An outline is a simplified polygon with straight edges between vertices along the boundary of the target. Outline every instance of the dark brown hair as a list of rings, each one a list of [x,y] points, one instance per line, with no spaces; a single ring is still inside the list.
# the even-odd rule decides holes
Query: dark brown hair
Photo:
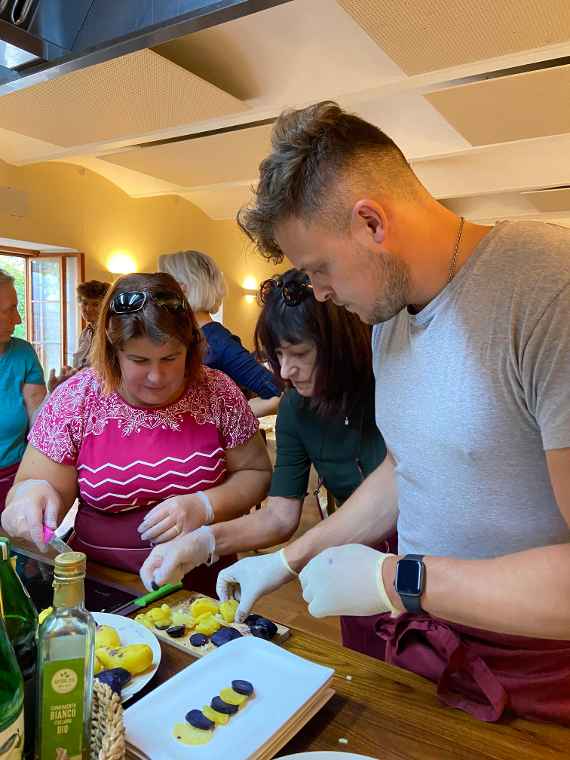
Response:
[[[111,393],[120,386],[121,376],[117,353],[132,338],[147,337],[156,344],[162,344],[174,338],[187,348],[186,367],[186,376],[191,383],[200,377],[202,365],[203,339],[192,311],[181,288],[174,278],[165,273],[140,273],[127,275],[119,278],[109,290],[102,304],[93,341],[90,357],[90,363],[101,379],[104,392]],[[141,310],[132,313],[120,315],[113,313],[110,308],[111,302],[117,294],[132,291],[146,291],[152,293],[166,292],[176,294],[184,305],[184,309],[175,311],[158,305],[150,297]]]
[[[357,316],[336,305],[331,301],[320,302],[316,300],[311,289],[305,290],[305,296],[296,306],[288,306],[283,297],[282,286],[292,282],[304,282],[307,276],[298,270],[292,269],[277,277],[282,287],[276,287],[264,296],[265,301],[255,329],[254,336],[256,351],[260,359],[268,361],[276,377],[280,377],[280,365],[277,352],[282,343],[297,344],[303,342],[312,342],[317,350],[314,394],[308,402],[321,416],[340,414],[346,415],[362,395],[370,392],[373,384],[371,341],[371,328],[363,323]]]
[[[344,231],[349,228],[352,206],[361,193],[365,195],[382,191],[395,198],[412,198],[425,191],[397,145],[377,127],[343,110],[334,101],[324,101],[303,109],[283,112],[275,124],[272,133],[272,153],[259,165],[259,181],[251,204],[238,212],[237,223],[265,257],[277,263],[283,261],[283,254],[275,238],[275,225],[292,217],[310,222],[318,213],[321,222],[329,228]]]
[[[91,280],[86,282],[82,283],[77,286],[77,294],[79,298],[98,299],[102,300],[111,286],[110,282],[106,282],[95,280]]]

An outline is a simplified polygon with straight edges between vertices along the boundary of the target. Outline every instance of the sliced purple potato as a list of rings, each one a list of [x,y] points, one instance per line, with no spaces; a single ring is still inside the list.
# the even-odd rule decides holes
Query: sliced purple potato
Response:
[[[250,626],[251,633],[255,636],[266,640],[270,640],[277,634],[277,626],[271,620],[260,617],[255,624]]]
[[[106,669],[95,675],[95,677],[101,682],[109,685],[113,692],[117,693],[120,697],[122,689],[131,679],[131,674],[124,668],[117,667],[117,668]]]
[[[238,706],[225,702],[221,697],[217,696],[211,700],[210,706],[218,712],[228,715],[232,715],[238,712]]]
[[[184,636],[186,631],[185,625],[172,625],[166,628],[166,632],[170,637],[175,638],[180,638]]]
[[[209,637],[199,633],[195,633],[190,636],[190,642],[192,646],[199,647],[203,646],[209,643]]]
[[[242,635],[237,629],[227,626],[229,627],[222,627],[211,636],[211,641],[214,645],[218,647],[224,645],[230,641],[241,637]]]
[[[235,692],[246,696],[250,696],[253,694],[254,688],[251,682],[244,680],[236,679],[238,680],[233,680],[231,685]]]
[[[205,716],[201,710],[197,709],[192,709],[186,714],[185,718],[188,723],[195,728],[208,731],[214,729],[215,725],[214,721]]]

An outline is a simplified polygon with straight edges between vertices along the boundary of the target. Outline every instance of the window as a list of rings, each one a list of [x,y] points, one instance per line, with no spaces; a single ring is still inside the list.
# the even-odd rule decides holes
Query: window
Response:
[[[47,377],[51,368],[58,370],[65,364],[71,364],[80,329],[80,313],[76,295],[76,287],[82,279],[83,257],[78,253],[50,254],[17,249],[0,248],[0,267],[13,276],[17,293],[22,324],[17,327],[13,335],[26,339],[33,344]]]

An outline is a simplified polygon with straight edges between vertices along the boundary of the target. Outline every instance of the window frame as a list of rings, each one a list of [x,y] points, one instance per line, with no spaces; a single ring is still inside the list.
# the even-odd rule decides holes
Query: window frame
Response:
[[[32,344],[34,340],[34,326],[31,293],[32,261],[40,259],[55,259],[59,260],[60,278],[60,311],[61,335],[60,366],[63,367],[67,356],[72,354],[77,348],[68,346],[67,311],[68,304],[66,283],[67,275],[67,260],[73,257],[77,262],[77,270],[78,276],[77,285],[85,281],[85,258],[83,252],[51,252],[0,245],[0,254],[21,258],[25,259],[25,302],[24,306],[26,317],[26,340]],[[80,326],[82,330],[85,326],[83,320],[80,315]]]

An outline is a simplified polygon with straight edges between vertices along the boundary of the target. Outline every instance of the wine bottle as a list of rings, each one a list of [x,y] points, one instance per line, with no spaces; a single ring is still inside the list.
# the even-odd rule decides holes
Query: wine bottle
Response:
[[[36,609],[25,588],[16,574],[10,560],[10,543],[8,538],[0,536],[0,593],[2,600],[4,622],[24,680],[25,701],[24,705],[26,736],[24,752],[25,758],[32,758],[34,749],[35,707],[35,675],[37,655],[36,640],[38,617]]]
[[[0,757],[10,760],[21,760],[24,747],[24,689],[23,678],[14,651],[10,642],[3,618],[0,613]]]
[[[55,562],[53,611],[40,625],[38,635],[38,691],[39,707],[37,715],[36,757],[40,760],[46,758],[67,757],[71,760],[83,760],[89,757],[89,730],[93,672],[95,624],[93,618],[84,608],[84,583],[86,563],[86,555],[79,552],[68,552],[57,556]]]

